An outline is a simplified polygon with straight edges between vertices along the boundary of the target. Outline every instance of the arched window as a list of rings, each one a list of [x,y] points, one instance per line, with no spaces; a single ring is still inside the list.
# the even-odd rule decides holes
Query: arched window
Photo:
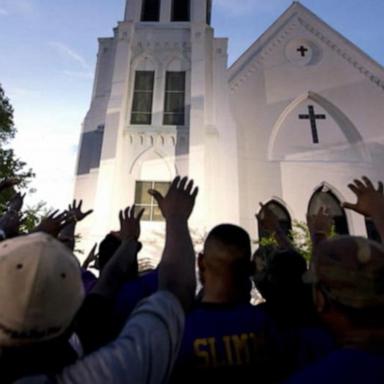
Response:
[[[336,233],[341,235],[345,234],[349,234],[348,224],[345,212],[341,205],[339,200],[330,190],[323,186],[316,191],[313,195],[309,203],[308,212],[311,216],[317,214],[321,207],[327,208],[328,212],[333,219]]]
[[[288,211],[283,205],[276,201],[272,200],[265,205],[265,207],[272,211],[278,219],[281,228],[288,237],[292,228],[292,223],[291,218]],[[262,223],[258,219],[259,238],[267,237],[268,233],[265,228],[262,227]]]

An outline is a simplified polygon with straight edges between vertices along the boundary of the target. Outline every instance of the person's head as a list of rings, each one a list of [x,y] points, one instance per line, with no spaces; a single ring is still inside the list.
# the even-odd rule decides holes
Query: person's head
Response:
[[[9,348],[29,347],[59,339],[70,327],[74,317],[81,305],[84,297],[84,288],[81,280],[80,265],[75,256],[61,243],[49,235],[41,233],[37,233],[32,235],[22,236],[2,242],[0,246],[0,348]]]
[[[314,285],[314,296],[316,307],[323,319],[335,333],[342,337],[351,331],[364,330],[383,329],[384,311],[384,247],[380,244],[364,238],[347,236],[341,236],[321,243],[314,254],[309,276]]]
[[[270,255],[269,260],[264,271],[262,279],[255,279],[256,286],[267,302],[272,303],[276,301],[278,304],[287,302],[287,297],[289,297],[289,301],[291,304],[300,299],[305,288],[302,278],[307,269],[306,261],[298,252],[293,249],[287,250],[276,250]]]
[[[259,274],[264,274],[267,269],[272,256],[275,252],[276,248],[272,246],[260,246],[254,253],[252,256],[253,269],[253,273],[255,277]]]
[[[121,245],[121,241],[117,234],[112,232],[112,233],[108,234],[100,244],[99,247],[98,265],[100,272],[101,270],[102,272],[106,265],[115,253],[120,246]]]
[[[250,238],[247,232],[243,229],[235,225],[227,224],[221,224],[210,231],[204,244],[204,250],[199,256],[198,263],[201,282],[204,288],[204,292],[214,286],[226,287],[230,290],[246,290],[250,291],[250,282],[249,278],[251,274],[251,247]]]

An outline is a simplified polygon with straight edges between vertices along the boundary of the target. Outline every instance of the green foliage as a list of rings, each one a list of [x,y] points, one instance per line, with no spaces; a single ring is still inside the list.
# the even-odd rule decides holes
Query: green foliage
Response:
[[[24,218],[23,223],[21,227],[21,231],[23,232],[27,232],[27,233],[31,231],[40,223],[41,219],[47,215],[49,211],[45,202],[41,201],[34,206],[28,206],[23,212]]]
[[[16,133],[16,129],[14,125],[13,114],[13,109],[8,99],[5,94],[3,89],[0,84],[0,179],[9,178],[16,178],[20,180],[19,188],[24,189],[26,188],[29,182],[34,176],[32,170],[26,168],[26,163],[17,158],[13,150],[7,146]],[[15,192],[11,189],[0,196],[0,211],[4,210],[6,203],[13,194]]]
[[[6,96],[0,83],[0,179],[11,178],[11,179],[15,178],[19,180],[18,189],[22,191],[27,189],[28,184],[34,176],[32,170],[27,168],[26,163],[19,159],[15,154],[13,149],[9,148],[9,141],[14,138],[16,133],[16,128],[14,124],[13,113],[14,112],[9,100]],[[45,203],[40,202],[34,207],[28,207],[24,212],[25,221],[22,230],[30,230],[35,226],[45,212]],[[15,192],[14,188],[11,188],[2,192],[0,196],[0,213],[6,209],[7,203],[14,194]]]
[[[313,250],[311,237],[309,229],[306,223],[298,220],[294,220],[292,224],[292,229],[290,232],[289,238],[292,246],[301,254],[308,263],[310,262]],[[278,244],[273,234],[272,236],[262,238],[257,242],[260,246],[264,247],[277,246]],[[333,227],[331,233],[329,237],[334,237],[336,233]]]
[[[278,243],[274,235],[272,235],[270,236],[261,238],[257,243],[258,243],[260,247],[274,247],[278,246]]]
[[[10,139],[14,138],[16,131],[14,124],[13,117],[13,109],[8,99],[5,95],[4,91],[0,83],[0,144],[6,144]]]
[[[308,262],[310,262],[312,253],[312,244],[310,232],[308,227],[306,223],[297,220],[293,220],[292,229],[290,235],[292,240],[292,244],[297,250],[304,258]]]

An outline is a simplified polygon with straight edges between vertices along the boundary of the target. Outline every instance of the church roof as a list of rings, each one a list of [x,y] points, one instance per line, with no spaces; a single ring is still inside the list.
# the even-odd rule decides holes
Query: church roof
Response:
[[[249,72],[254,70],[255,66],[263,61],[274,48],[286,42],[290,31],[299,24],[332,50],[342,57],[343,59],[371,81],[384,90],[384,67],[369,56],[353,43],[338,32],[299,2],[295,1],[228,69],[230,86],[233,87],[242,82]]]

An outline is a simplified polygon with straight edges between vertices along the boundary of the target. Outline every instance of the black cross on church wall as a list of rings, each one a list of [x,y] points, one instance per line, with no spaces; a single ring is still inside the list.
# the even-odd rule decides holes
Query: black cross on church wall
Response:
[[[308,48],[307,48],[303,46],[302,46],[297,49],[298,50],[296,51],[301,53],[301,57],[305,57],[306,56],[306,52],[308,52]]]
[[[321,120],[320,119],[324,120],[326,119],[326,115],[322,114],[315,114],[314,107],[310,105],[308,108],[309,114],[301,114],[299,115],[299,119],[305,119],[310,120],[313,142],[314,144],[318,144],[319,142],[318,132],[317,127],[317,120]]]

